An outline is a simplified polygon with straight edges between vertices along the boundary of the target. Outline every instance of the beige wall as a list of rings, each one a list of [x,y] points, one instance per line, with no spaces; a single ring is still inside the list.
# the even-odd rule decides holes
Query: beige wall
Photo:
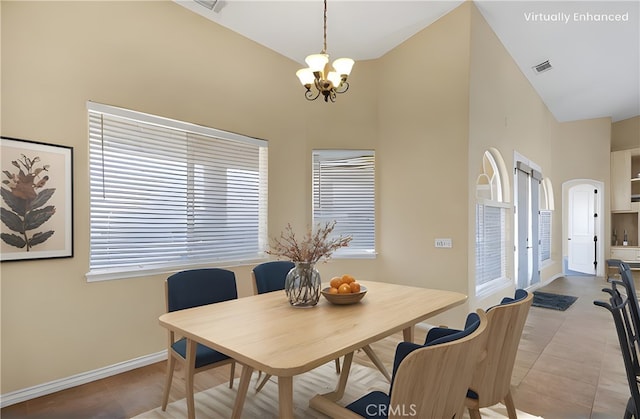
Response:
[[[380,70],[378,111],[379,131],[379,157],[377,161],[379,213],[381,217],[378,234],[378,270],[380,279],[386,279],[405,284],[451,290],[467,293],[466,274],[468,255],[466,250],[467,210],[464,204],[468,192],[466,182],[467,170],[469,31],[468,19],[469,7],[465,6],[455,10],[414,36],[379,60]],[[452,249],[434,249],[434,238],[452,238]],[[442,318],[459,320],[466,311],[466,307],[460,307]]]
[[[161,351],[166,338],[156,319],[164,310],[163,275],[87,284],[89,224],[86,100],[91,100],[258,137],[269,141],[269,229],[274,236],[290,221],[295,228],[304,228],[311,222],[311,150],[325,148],[375,148],[377,161],[377,260],[333,260],[318,267],[324,278],[347,271],[360,278],[455,290],[473,295],[473,190],[484,147],[498,146],[510,168],[515,150],[541,165],[554,182],[558,205],[561,180],[572,176],[568,168],[599,160],[598,134],[608,121],[602,120],[558,125],[470,1],[461,6],[380,59],[355,63],[349,92],[332,104],[306,101],[294,73],[300,65],[169,2],[2,2],[0,6],[2,22],[2,135],[74,146],[75,257],[68,259],[3,263],[1,267],[2,363],[0,395]],[[241,296],[250,294],[250,266],[235,267]],[[560,272],[559,237],[554,240],[554,265],[542,276],[547,279]],[[470,307],[463,306],[434,321],[460,322]],[[434,249],[434,238],[452,237],[453,249]],[[586,133],[593,150],[577,147]],[[608,154],[601,159],[608,169]],[[43,345],[50,351],[42,357]]]
[[[300,65],[204,19],[172,2],[2,2],[2,135],[72,146],[74,150],[75,257],[68,259],[2,263],[2,394],[153,353],[165,348],[165,332],[158,326],[157,318],[164,310],[163,279],[166,275],[87,284],[84,275],[88,270],[89,211],[88,152],[86,100],[91,100],[232,131],[269,140],[271,164],[270,226],[274,231],[290,220],[304,225],[310,206],[305,199],[310,182],[290,173],[306,173],[310,163],[307,130],[309,114],[302,113],[303,105],[319,109],[324,103],[305,104],[302,89],[294,75]],[[249,267],[236,267],[241,296],[251,293]],[[349,99],[356,108],[360,103],[357,88]],[[275,75],[285,78],[273,91]],[[334,114],[346,105],[335,104]],[[326,119],[336,119],[333,113],[326,112]]]
[[[631,149],[640,147],[640,116],[634,117],[612,123],[611,144],[611,151],[615,151]]]
[[[551,180],[554,190],[555,206],[552,236],[552,263],[541,270],[541,282],[547,281],[562,272],[563,245],[562,214],[562,183],[573,178],[595,179],[605,183],[606,202],[608,207],[608,199],[610,128],[611,124],[608,118],[570,123],[558,123],[547,108],[477,9],[472,6],[471,21],[470,88],[468,185],[472,192],[481,169],[483,152],[490,147],[498,148],[511,174],[514,166],[514,152],[518,153],[541,167],[543,175]],[[500,295],[494,295],[484,299],[472,300],[472,304],[482,307],[498,302]],[[474,194],[469,192],[469,225],[474,225],[475,206]],[[473,255],[475,242],[473,229],[468,229],[468,253]],[[475,267],[469,263],[469,294],[472,295]],[[510,187],[513,201],[513,177],[509,177]],[[508,265],[513,266],[512,254]]]
[[[604,206],[605,214],[609,214],[610,208],[610,158],[611,136],[611,122],[609,118],[600,118],[586,121],[570,122],[560,124],[557,138],[552,145],[552,152],[557,158],[554,164],[557,181],[555,185],[556,203],[568,199],[562,195],[562,183],[575,179],[589,179],[604,182]],[[610,240],[610,216],[604,216],[605,230],[602,236],[605,249],[605,257],[609,254]],[[559,223],[562,228],[562,237],[567,237],[566,223]],[[566,254],[566,239],[562,244]],[[577,150],[583,151],[577,154]],[[566,213],[562,213],[566,218]]]

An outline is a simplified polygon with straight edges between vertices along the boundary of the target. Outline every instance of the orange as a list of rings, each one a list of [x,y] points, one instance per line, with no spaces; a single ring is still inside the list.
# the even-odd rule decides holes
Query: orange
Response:
[[[341,282],[344,283],[349,284],[354,281],[355,281],[355,278],[352,276],[348,274],[344,274],[341,278]]]
[[[332,294],[338,294],[338,288],[332,286],[329,290],[329,293]]]
[[[351,293],[351,288],[349,284],[341,284],[339,288],[338,289],[338,293],[341,294],[346,294]]]
[[[330,282],[330,286],[337,289],[340,285],[342,283],[341,281],[341,277],[333,277]]]
[[[360,285],[358,282],[354,281],[349,284],[352,293],[359,293],[361,289]]]

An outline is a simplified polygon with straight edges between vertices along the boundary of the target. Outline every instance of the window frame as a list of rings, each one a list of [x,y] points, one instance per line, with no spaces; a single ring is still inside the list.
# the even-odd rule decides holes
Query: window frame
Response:
[[[350,235],[353,239],[348,247],[339,248],[332,254],[332,258],[339,259],[343,258],[362,259],[375,258],[377,254],[376,247],[376,221],[375,150],[325,149],[313,149],[312,154],[312,219],[314,225],[323,224],[329,221],[336,221],[335,235]],[[370,238],[362,237],[361,240],[350,231],[344,217],[320,217],[316,214],[320,211],[318,200],[322,192],[317,189],[321,187],[317,165],[317,157],[327,162],[331,159],[336,161],[362,158],[367,159],[372,159],[371,168],[373,173],[361,175],[358,179],[367,188],[371,191],[370,195],[360,196],[366,200],[370,199],[368,211],[361,208],[350,207],[345,211],[350,212],[345,217],[351,216],[355,213],[360,218],[368,216],[372,219],[354,223],[357,229],[362,229],[363,224],[370,224],[370,230],[365,230],[364,234],[372,236]],[[342,182],[353,182],[353,175],[338,179]],[[336,208],[325,207],[324,211],[336,211]],[[344,189],[356,187],[350,183]],[[362,164],[359,168],[367,168],[368,164]],[[363,242],[364,245],[358,246],[358,242]]]
[[[253,263],[265,259],[264,252],[268,242],[267,222],[268,216],[268,141],[221,130],[121,108],[87,101],[88,133],[90,158],[89,169],[90,182],[95,176],[91,158],[102,159],[103,155],[91,157],[96,141],[103,141],[103,131],[95,132],[95,123],[91,122],[98,114],[103,124],[103,114],[114,120],[131,121],[132,126],[153,126],[160,130],[175,131],[177,136],[184,136],[185,150],[176,150],[177,155],[186,163],[183,173],[188,180],[186,190],[182,184],[176,201],[197,213],[204,214],[201,208],[204,204],[191,202],[191,194],[196,186],[189,182],[199,182],[199,193],[208,193],[216,184],[202,186],[202,177],[193,176],[192,166],[198,167],[203,157],[196,158],[193,150],[215,150],[216,145],[205,141],[210,138],[218,144],[234,144],[247,150],[254,155],[251,165],[251,178],[254,178],[250,194],[255,195],[254,210],[248,219],[255,227],[255,236],[250,239],[255,243],[245,255],[231,252],[228,256],[215,259],[204,256],[189,257],[189,248],[200,243],[193,234],[193,227],[205,220],[205,226],[212,222],[210,215],[191,218],[195,224],[188,222],[177,227],[177,232],[182,231],[186,241],[177,243],[177,247],[185,247],[184,253],[186,257],[178,258],[169,262],[149,263],[135,263],[109,268],[93,263],[92,254],[94,228],[93,224],[94,200],[95,188],[90,184],[89,207],[91,211],[90,220],[89,269],[85,276],[88,282],[146,276],[172,272],[183,269],[207,266],[229,266]],[[246,165],[226,166],[221,179],[229,181],[228,173],[246,171]],[[216,232],[206,236],[205,248],[215,249],[215,240],[220,240]],[[225,188],[222,194],[232,201],[239,188]],[[235,206],[227,202],[221,216],[223,220],[231,213],[227,211]],[[222,159],[232,160],[229,154],[221,153]],[[202,170],[209,170],[219,166],[211,165]],[[182,209],[177,209],[178,214],[185,214]],[[206,149],[198,148],[199,141]]]

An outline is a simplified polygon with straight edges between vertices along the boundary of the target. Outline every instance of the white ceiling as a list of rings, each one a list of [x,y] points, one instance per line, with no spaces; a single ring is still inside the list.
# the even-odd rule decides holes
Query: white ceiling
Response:
[[[563,1],[473,0],[476,5],[557,120],[561,122],[610,116],[615,121],[640,115],[640,0],[614,1]],[[346,56],[357,60],[353,71],[357,71],[357,61],[378,58],[461,4],[462,0],[429,1],[425,0],[329,0],[327,8],[327,51],[333,59]],[[323,0],[201,0],[216,3],[212,11],[193,0],[174,0],[179,4],[303,65],[305,56],[322,50],[323,18]],[[549,59],[553,69],[537,75],[531,67]],[[532,21],[531,15],[556,18],[566,15],[569,21]],[[625,19],[621,21],[593,21],[604,14]],[[592,21],[577,21],[573,13],[589,14]]]

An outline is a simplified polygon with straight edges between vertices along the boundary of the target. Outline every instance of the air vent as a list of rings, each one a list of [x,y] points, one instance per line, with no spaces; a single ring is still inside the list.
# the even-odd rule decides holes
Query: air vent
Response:
[[[218,1],[219,0],[193,0],[197,3],[211,10],[213,10],[213,9]]]
[[[552,69],[552,67],[548,59],[545,61],[532,67],[536,74],[539,74],[547,71],[551,69]]]

